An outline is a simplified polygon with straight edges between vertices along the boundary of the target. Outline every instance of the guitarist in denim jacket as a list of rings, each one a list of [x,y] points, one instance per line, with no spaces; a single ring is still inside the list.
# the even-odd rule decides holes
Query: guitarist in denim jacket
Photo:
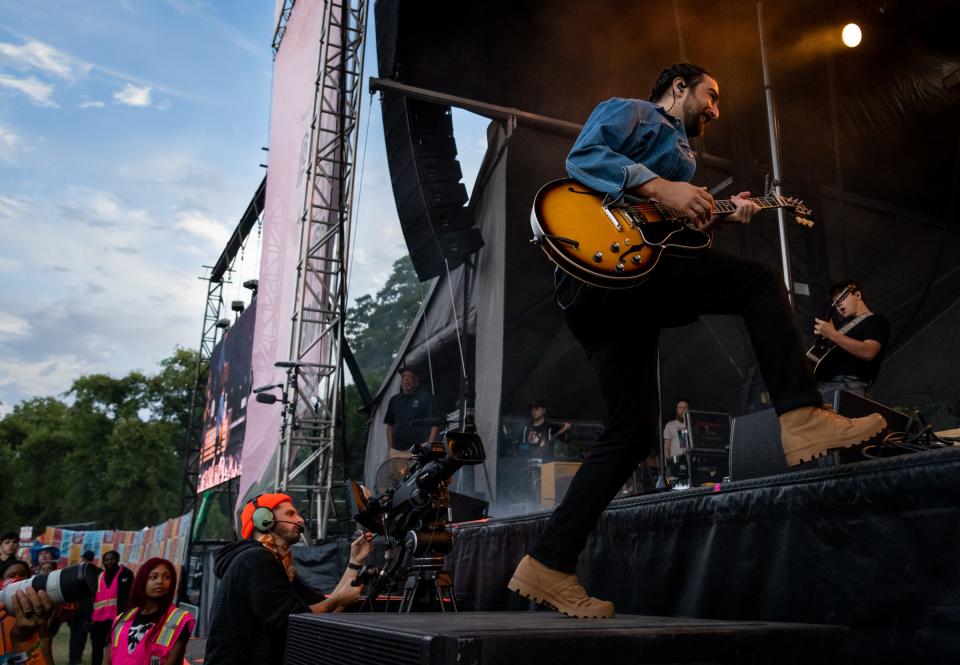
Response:
[[[605,430],[594,443],[533,550],[522,559],[508,585],[511,590],[574,617],[612,617],[613,603],[589,596],[575,577],[576,562],[602,511],[659,439],[658,356],[660,328],[689,324],[701,314],[736,314],[743,317],[766,384],[780,418],[785,454],[790,465],[824,455],[828,449],[854,445],[879,433],[886,425],[880,414],[850,420],[822,407],[816,380],[808,367],[781,276],[765,264],[709,249],[694,259],[665,254],[655,269],[640,285],[629,289],[606,289],[585,284],[557,271],[557,297],[567,324],[590,358],[608,414]],[[706,125],[719,118],[719,87],[715,78],[704,68],[680,62],[662,71],[647,100],[614,98],[599,104],[589,117],[566,160],[569,176],[614,202],[629,196],[651,198],[683,214],[696,229],[709,232],[723,217],[714,214],[714,200],[705,188],[690,183],[697,165],[688,139],[701,135]],[[735,209],[724,221],[747,224],[758,208],[745,191],[732,198]]]

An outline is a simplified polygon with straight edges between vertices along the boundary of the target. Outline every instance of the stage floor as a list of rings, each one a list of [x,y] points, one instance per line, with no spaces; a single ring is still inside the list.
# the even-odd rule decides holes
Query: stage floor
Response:
[[[670,492],[615,501],[600,519],[579,562],[578,575],[590,594],[613,601],[619,612],[641,615],[696,617],[737,621],[768,621],[846,626],[852,629],[842,649],[847,658],[875,663],[952,662],[960,651],[960,577],[955,573],[960,546],[960,448],[947,449],[734,482],[713,488]],[[550,514],[540,514],[457,526],[450,563],[460,609],[472,611],[524,610],[528,602],[507,590],[507,582],[519,559],[533,547]]]
[[[623,614],[607,620],[576,620],[551,612],[477,612],[473,613],[354,614],[346,615],[299,615],[291,617],[286,664],[293,665],[312,663],[422,663],[460,665],[521,663],[525,665],[602,662],[606,659],[635,663],[739,663],[831,663],[846,632],[843,628],[817,625],[761,622],[743,622]]]

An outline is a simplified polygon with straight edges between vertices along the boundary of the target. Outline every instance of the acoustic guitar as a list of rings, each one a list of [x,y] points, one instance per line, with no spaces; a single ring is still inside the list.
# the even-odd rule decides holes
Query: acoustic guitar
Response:
[[[814,344],[806,351],[806,357],[813,365],[813,372],[818,379],[826,379],[819,374],[823,363],[838,346],[822,335],[815,335]],[[832,301],[830,310],[823,319],[828,320],[841,302],[852,292],[857,288],[855,284],[848,284]],[[867,313],[858,316],[847,322],[843,327],[839,328],[839,332],[846,334],[872,313]]]
[[[604,195],[570,179],[561,179],[546,183],[536,195],[531,214],[531,224],[534,236],[531,241],[542,248],[550,260],[572,276],[593,285],[609,288],[628,288],[638,284],[653,271],[664,252],[682,256],[695,256],[712,245],[712,234],[696,230],[683,214],[653,200],[623,202],[614,205],[604,204]],[[782,208],[793,210],[798,224],[809,227],[813,225],[812,212],[798,199],[775,195],[750,199],[763,209]],[[717,200],[715,214],[732,214],[736,208],[731,200]]]

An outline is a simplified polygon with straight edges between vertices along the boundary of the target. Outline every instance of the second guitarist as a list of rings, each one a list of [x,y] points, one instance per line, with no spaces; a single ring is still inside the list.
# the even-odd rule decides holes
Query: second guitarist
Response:
[[[790,465],[821,456],[830,448],[847,447],[871,438],[886,426],[880,415],[850,420],[822,407],[816,381],[807,365],[781,276],[765,264],[708,249],[694,259],[665,255],[651,276],[635,288],[617,290],[588,286],[561,272],[557,277],[557,295],[566,323],[589,357],[607,410],[606,428],[590,450],[531,553],[522,559],[507,586],[513,591],[575,617],[608,617],[614,615],[613,603],[588,596],[574,574],[578,559],[600,515],[659,438],[658,350],[661,327],[691,323],[701,314],[734,314],[742,316],[781,424],[784,451]],[[573,146],[566,163],[570,177],[616,201],[626,191],[653,198],[685,215],[700,229],[708,229],[719,220],[713,216],[714,202],[707,190],[689,183],[697,166],[688,139],[701,135],[706,125],[719,117],[719,84],[703,67],[679,63],[660,72],[648,100],[612,98],[596,107]],[[736,206],[733,221],[748,223],[757,207],[744,193],[732,199]]]
[[[829,320],[815,319],[814,332],[836,346],[818,364],[816,373],[819,389],[824,395],[838,389],[843,389],[861,396],[868,396],[868,389],[876,380],[889,337],[890,327],[886,318],[871,311],[865,302],[860,285],[851,279],[833,285],[831,289],[831,299],[835,298],[850,286],[849,292],[836,306],[836,310],[844,320],[839,329]]]

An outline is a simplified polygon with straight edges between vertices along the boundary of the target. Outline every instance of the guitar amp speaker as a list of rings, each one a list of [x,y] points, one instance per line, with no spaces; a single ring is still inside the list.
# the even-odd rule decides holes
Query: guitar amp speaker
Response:
[[[731,480],[741,480],[787,472],[789,469],[782,446],[779,419],[773,407],[738,417],[732,419],[729,453],[729,470]]]

